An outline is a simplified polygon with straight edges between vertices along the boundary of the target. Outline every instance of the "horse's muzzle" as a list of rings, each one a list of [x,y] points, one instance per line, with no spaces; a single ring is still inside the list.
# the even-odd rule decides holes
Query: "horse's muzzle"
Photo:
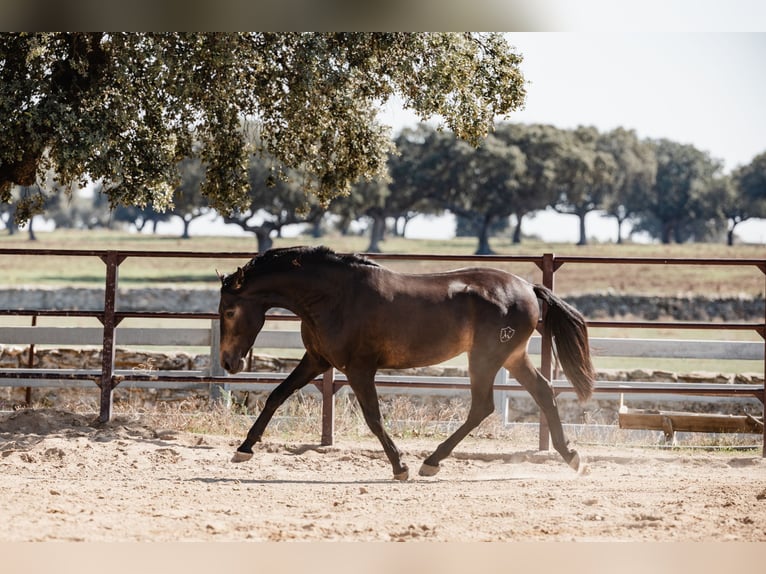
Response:
[[[240,357],[237,359],[227,356],[229,355],[221,352],[220,361],[221,366],[229,373],[233,375],[238,373],[242,371],[245,366],[245,362],[244,358]]]

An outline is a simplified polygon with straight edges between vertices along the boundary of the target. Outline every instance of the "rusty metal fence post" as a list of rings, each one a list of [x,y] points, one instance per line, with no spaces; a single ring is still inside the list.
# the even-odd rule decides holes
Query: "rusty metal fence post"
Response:
[[[550,332],[543,328],[541,335],[541,365],[540,369],[543,376],[551,382],[552,376],[552,337]],[[541,266],[542,274],[542,284],[553,292],[554,288],[555,255],[551,253],[544,253]],[[548,422],[544,414],[541,409],[539,416],[540,417],[539,432],[539,450],[549,450],[550,446],[550,438]],[[547,306],[543,301],[542,306],[543,318],[547,312]]]
[[[115,346],[115,330],[119,321],[116,317],[116,297],[119,266],[126,257],[114,251],[110,251],[105,255],[100,257],[106,265],[106,275],[103,313],[100,318],[103,326],[102,366],[101,377],[99,381],[100,393],[100,407],[99,422],[104,423],[110,421],[113,403],[113,392],[115,385],[114,376]]]

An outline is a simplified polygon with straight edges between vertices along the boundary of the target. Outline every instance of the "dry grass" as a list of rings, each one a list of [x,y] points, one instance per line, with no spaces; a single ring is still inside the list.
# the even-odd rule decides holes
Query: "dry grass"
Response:
[[[249,408],[237,400],[215,402],[199,397],[178,401],[159,401],[147,406],[131,401],[129,395],[125,400],[115,401],[113,416],[117,424],[126,421],[147,426],[158,432],[169,431],[230,437],[235,441],[243,439],[264,404],[260,399]],[[587,414],[581,424],[564,424],[565,433],[573,445],[631,446],[666,449],[705,449],[726,450],[761,449],[758,435],[702,433],[678,433],[679,440],[676,445],[667,445],[660,431],[621,430],[613,421],[606,421],[596,412]],[[466,418],[469,406],[468,398],[410,397],[401,396],[382,396],[380,401],[385,427],[394,439],[423,438],[434,441],[434,447],[458,428]],[[318,442],[321,435],[322,406],[320,397],[312,394],[297,393],[282,405],[268,427],[263,439],[268,442]],[[478,439],[501,440],[511,449],[535,449],[538,443],[538,424],[533,422],[505,424],[495,412],[469,435]],[[334,435],[349,440],[374,438],[353,395],[341,392],[335,399]],[[95,416],[98,411],[97,399],[84,397],[55,407],[72,413]],[[49,402],[38,402],[30,408],[50,408]]]

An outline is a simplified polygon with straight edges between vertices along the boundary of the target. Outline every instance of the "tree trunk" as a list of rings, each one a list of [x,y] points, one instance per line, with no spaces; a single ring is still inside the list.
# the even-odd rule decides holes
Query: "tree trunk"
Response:
[[[18,232],[18,228],[14,220],[14,212],[9,212],[7,221],[5,222],[7,231],[9,236],[11,236]]]
[[[373,221],[370,233],[370,243],[367,250],[370,253],[381,253],[380,244],[384,237],[385,227],[385,217],[373,216]]]
[[[190,239],[189,228],[191,221],[192,220],[188,220],[184,217],[182,217],[183,227],[183,232],[181,238],[184,239]]]
[[[666,245],[671,244],[671,233],[673,229],[672,223],[666,222],[662,224],[661,238],[661,242]]]
[[[270,249],[273,245],[273,241],[270,236],[270,230],[261,228],[253,230],[257,240],[258,248],[258,252],[262,253]]]
[[[30,217],[29,221],[28,222],[28,228],[29,240],[32,241],[36,241],[36,236],[33,229],[33,217]]]
[[[727,246],[734,246],[734,231],[736,227],[740,221],[730,218],[730,223],[729,228],[727,232]]]
[[[618,245],[623,243],[622,230],[622,226],[624,221],[621,217],[616,217],[617,223],[617,243]]]
[[[512,244],[520,244],[522,240],[522,236],[521,229],[522,221],[524,214],[522,213],[515,213],[517,221],[513,234],[512,239]]]
[[[321,223],[322,223],[322,218],[318,218],[311,223],[311,234],[313,238],[318,239],[322,237],[323,235]]]
[[[585,222],[585,218],[588,213],[578,213],[579,223],[579,231],[580,237],[577,245],[583,246],[587,244],[587,240]]]
[[[408,226],[408,225],[412,218],[405,216],[404,215],[400,236],[402,238],[406,237],[406,230]]]
[[[489,243],[489,230],[492,218],[491,216],[487,216],[482,219],[478,234],[479,244],[475,255],[489,255],[494,254]]]

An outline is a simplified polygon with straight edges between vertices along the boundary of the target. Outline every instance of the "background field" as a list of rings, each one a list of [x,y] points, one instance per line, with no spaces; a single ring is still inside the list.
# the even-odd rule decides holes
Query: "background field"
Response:
[[[561,294],[605,292],[666,295],[763,296],[765,282],[764,274],[754,267],[706,267],[686,266],[672,269],[664,266],[634,265],[578,265],[565,265],[556,274],[556,291]],[[171,251],[256,252],[256,239],[237,237],[193,237],[187,240],[165,236],[142,235],[111,231],[57,231],[38,234],[38,241],[30,242],[26,235],[0,236],[0,248]],[[512,245],[506,238],[492,241],[492,247],[498,254],[536,256],[546,253],[583,256],[685,258],[765,258],[766,249],[761,245],[684,244],[680,245],[610,244],[595,244],[584,246],[529,241],[520,245]],[[3,269],[0,285],[99,286],[103,284],[103,263],[96,258],[4,256],[0,260]],[[126,287],[145,284],[211,286],[217,283],[215,269],[226,273],[243,261],[222,259],[129,259],[120,267],[120,284]],[[389,238],[381,246],[388,253],[439,254],[472,255],[476,246],[476,239],[428,240]],[[323,244],[341,252],[363,252],[369,243],[366,237],[328,236],[320,239],[303,237],[275,240],[275,246]],[[470,263],[452,262],[447,263],[382,261],[386,265],[409,273],[458,267]],[[540,281],[540,272],[533,264],[516,263],[505,266],[511,271],[532,280]]]

